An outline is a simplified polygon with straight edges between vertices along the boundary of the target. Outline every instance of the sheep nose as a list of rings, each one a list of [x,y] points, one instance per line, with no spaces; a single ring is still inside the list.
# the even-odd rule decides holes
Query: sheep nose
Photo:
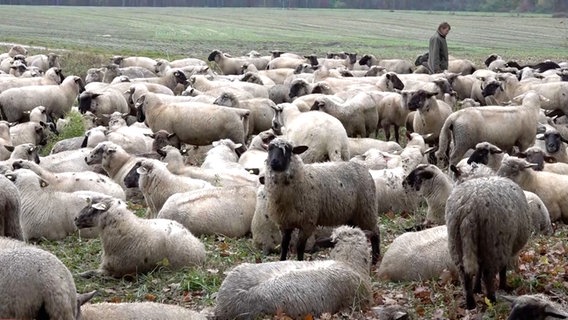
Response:
[[[88,162],[88,158],[86,156],[84,159],[87,164]]]

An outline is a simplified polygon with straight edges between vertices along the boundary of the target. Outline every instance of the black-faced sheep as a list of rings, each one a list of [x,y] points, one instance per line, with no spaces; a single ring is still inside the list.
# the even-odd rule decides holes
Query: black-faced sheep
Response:
[[[492,302],[496,301],[494,286],[495,275],[499,274],[499,284],[501,289],[506,289],[506,271],[508,266],[527,242],[531,231],[531,220],[527,201],[522,189],[511,180],[499,177],[483,177],[468,180],[456,186],[448,199],[446,207],[446,221],[448,229],[448,244],[451,257],[457,267],[464,290],[467,308],[472,309],[476,307],[474,296],[474,291],[481,291],[481,279],[485,284],[487,298]]]
[[[503,298],[511,303],[512,310],[507,320],[543,320],[564,319],[568,319],[568,309],[552,301],[547,297],[541,294],[537,294],[533,295],[524,295],[516,297],[503,296]]]
[[[139,218],[132,212],[127,209],[126,203],[120,200],[106,197],[107,198],[93,198],[91,204],[81,210],[75,221],[77,228],[87,228],[94,227],[99,230],[103,248],[102,261],[98,270],[84,272],[82,276],[90,276],[98,274],[120,277],[129,274],[144,273],[152,270],[161,265],[176,270],[187,266],[202,265],[205,260],[205,249],[203,244],[184,227],[177,222],[165,219],[145,219]]]
[[[380,253],[379,244],[379,231],[377,223],[377,201],[373,179],[366,168],[359,164],[351,162],[343,162],[316,164],[304,164],[299,155],[306,150],[307,146],[294,146],[284,139],[276,138],[270,142],[265,172],[265,188],[267,195],[267,207],[268,213],[279,226],[283,234],[282,241],[281,260],[286,260],[291,236],[295,228],[300,229],[300,235],[297,247],[298,260],[302,260],[306,242],[318,225],[337,225],[349,223],[372,232],[371,236],[373,264],[377,262]]]
[[[348,307],[365,309],[371,305],[371,284],[369,274],[369,250],[364,233],[360,229],[344,226],[334,230],[332,238],[336,245],[330,254],[330,260],[305,262],[289,261],[272,262],[257,264],[241,264],[230,271],[221,286],[217,295],[217,304],[215,308],[215,319],[251,319],[264,314],[274,314],[282,312],[291,317],[300,318],[309,314],[317,316],[325,312],[333,313]]]

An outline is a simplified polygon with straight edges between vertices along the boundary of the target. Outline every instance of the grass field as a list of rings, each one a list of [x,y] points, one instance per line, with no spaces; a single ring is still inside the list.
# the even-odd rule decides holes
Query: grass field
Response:
[[[42,52],[62,49],[62,65],[66,74],[84,75],[88,68],[98,66],[113,54],[144,55],[171,59],[190,56],[205,59],[213,49],[220,49],[238,56],[254,49],[264,54],[273,48],[306,54],[313,53],[322,54],[329,51],[351,51],[360,54],[371,53],[384,58],[413,58],[426,51],[427,40],[440,21],[447,21],[453,26],[447,42],[452,55],[471,59],[480,65],[487,55],[496,52],[508,59],[516,59],[525,62],[543,59],[568,60],[568,20],[541,15],[492,14],[431,12],[394,12],[366,10],[314,10],[171,8],[107,8],[0,6],[4,16],[0,23],[0,42],[36,46],[31,52]],[[182,305],[198,310],[212,306],[217,291],[226,271],[242,262],[275,261],[277,256],[265,257],[252,246],[250,239],[232,239],[219,236],[202,237],[208,250],[207,267],[186,269],[179,272],[159,270],[132,278],[119,279],[103,278],[85,279],[75,276],[79,292],[99,290],[95,301],[155,301]],[[447,279],[407,283],[386,283],[374,278],[376,306],[396,302],[406,307],[416,319],[507,319],[508,309],[507,303],[485,304],[479,295],[478,312],[470,314],[464,310],[461,285]],[[538,237],[532,240],[520,256],[518,272],[510,274],[509,283],[515,287],[514,294],[542,292],[566,297],[568,290],[567,243],[568,229],[567,225],[558,225],[554,238]],[[101,246],[100,240],[86,240],[74,235],[62,241],[42,241],[40,246],[55,253],[75,274],[98,267]],[[382,218],[382,253],[394,238],[424,216],[423,208],[414,217],[394,215]],[[372,312],[335,314],[332,318],[372,318]],[[326,252],[308,255],[308,259],[323,259]],[[143,206],[130,205],[140,215],[144,214]]]

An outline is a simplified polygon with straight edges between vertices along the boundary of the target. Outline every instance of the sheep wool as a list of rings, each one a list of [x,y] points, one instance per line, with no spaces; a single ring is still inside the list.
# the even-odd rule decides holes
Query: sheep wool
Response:
[[[124,320],[148,319],[157,320],[170,320],[174,319],[195,320],[206,320],[207,318],[196,311],[190,310],[180,306],[149,302],[138,302],[134,303],[106,303],[86,304],[81,307],[81,320],[119,319]]]

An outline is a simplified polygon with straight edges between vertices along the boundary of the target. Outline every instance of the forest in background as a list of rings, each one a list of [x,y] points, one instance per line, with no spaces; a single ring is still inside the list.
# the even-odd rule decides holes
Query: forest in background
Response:
[[[561,15],[568,13],[568,0],[562,0],[0,0],[0,5],[51,5],[84,6],[153,7],[264,7],[299,8],[341,8],[364,9],[409,10],[457,11],[503,12],[524,13],[553,13]]]

